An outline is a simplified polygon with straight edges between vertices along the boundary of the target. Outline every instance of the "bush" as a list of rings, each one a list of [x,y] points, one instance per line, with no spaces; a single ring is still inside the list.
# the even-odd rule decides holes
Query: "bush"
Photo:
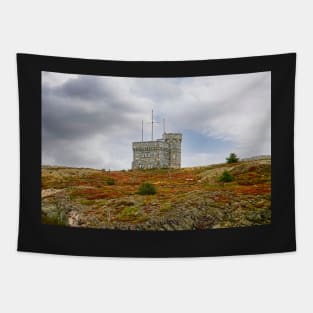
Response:
[[[62,213],[56,212],[58,213],[54,213],[46,214],[42,213],[41,218],[41,222],[44,224],[53,225],[68,226],[66,215],[63,213]]]
[[[220,177],[219,180],[221,182],[230,182],[234,180],[233,176],[227,171],[224,171]]]
[[[106,182],[107,182],[108,185],[115,185],[115,180],[112,178],[108,178]]]
[[[138,193],[138,194],[145,195],[151,195],[156,194],[156,189],[154,185],[150,183],[143,183],[139,186]]]
[[[229,157],[227,158],[226,159],[227,163],[235,163],[239,161],[239,159],[235,153],[230,153]]]

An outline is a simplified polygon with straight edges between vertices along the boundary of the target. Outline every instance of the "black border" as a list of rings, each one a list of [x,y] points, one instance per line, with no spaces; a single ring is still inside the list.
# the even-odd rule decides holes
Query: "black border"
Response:
[[[293,150],[294,120],[294,93],[296,58],[296,53],[266,56],[213,60],[189,61],[108,61],[21,54],[17,53],[20,120],[20,208],[18,246],[18,251],[38,252],[69,255],[143,257],[180,257],[213,256],[284,252],[296,250],[295,231],[294,187],[294,154]],[[271,71],[272,135],[272,224],[254,227],[220,229],[200,231],[180,231],[172,232],[100,230],[44,225],[40,221],[41,196],[41,71],[99,75],[139,77],[173,77],[219,75]]]

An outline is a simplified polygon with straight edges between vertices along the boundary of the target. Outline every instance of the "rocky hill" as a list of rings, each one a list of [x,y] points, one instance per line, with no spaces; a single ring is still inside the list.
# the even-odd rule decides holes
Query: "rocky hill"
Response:
[[[184,168],[175,170],[161,169],[155,170],[113,171],[109,172],[101,170],[42,166],[42,223],[78,227],[130,230],[189,230],[215,228],[240,227],[267,224],[271,223],[271,158],[263,158],[243,161],[231,164],[219,164],[202,167]],[[149,182],[156,187],[156,194],[150,195],[144,195],[138,194],[138,189],[141,183]],[[234,180],[230,182],[219,182],[220,177],[226,170]]]

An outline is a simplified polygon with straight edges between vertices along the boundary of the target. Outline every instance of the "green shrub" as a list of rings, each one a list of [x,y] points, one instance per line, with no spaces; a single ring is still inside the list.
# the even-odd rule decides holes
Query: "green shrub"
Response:
[[[234,180],[233,176],[227,171],[224,171],[220,177],[219,176],[219,181],[222,182],[230,182]]]
[[[60,211],[56,211],[58,212],[51,212],[50,214],[42,213],[41,217],[41,221],[43,224],[54,225],[66,226],[68,225],[67,220],[67,218],[64,212]]]
[[[123,208],[123,209],[119,214],[119,216],[134,216],[138,215],[138,214],[140,210],[141,209],[135,206],[131,206],[133,207],[127,207]]]
[[[227,158],[226,159],[227,163],[235,163],[239,161],[239,159],[235,153],[230,153],[229,157]]]
[[[106,181],[107,184],[110,185],[115,185],[115,180],[112,178],[108,178]]]
[[[156,194],[156,189],[154,185],[150,183],[143,183],[139,186],[138,193],[138,194],[145,195],[151,195]]]

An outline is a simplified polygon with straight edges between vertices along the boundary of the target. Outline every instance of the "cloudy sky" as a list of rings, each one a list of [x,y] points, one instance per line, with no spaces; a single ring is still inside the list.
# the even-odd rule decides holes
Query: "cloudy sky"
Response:
[[[166,132],[179,132],[183,133],[182,152],[182,167],[211,164],[223,162],[230,152],[235,152],[240,158],[263,154],[270,154],[271,119],[271,72],[266,72],[249,74],[175,78],[136,78],[80,75],[46,72],[42,72],[42,163],[48,165],[61,165],[81,167],[103,168],[117,170],[130,168],[132,159],[132,141],[141,141],[141,121],[144,120],[144,140],[151,140],[151,109],[155,111],[155,120],[161,121],[166,118]],[[155,138],[160,138],[163,130],[162,123],[155,125]]]

